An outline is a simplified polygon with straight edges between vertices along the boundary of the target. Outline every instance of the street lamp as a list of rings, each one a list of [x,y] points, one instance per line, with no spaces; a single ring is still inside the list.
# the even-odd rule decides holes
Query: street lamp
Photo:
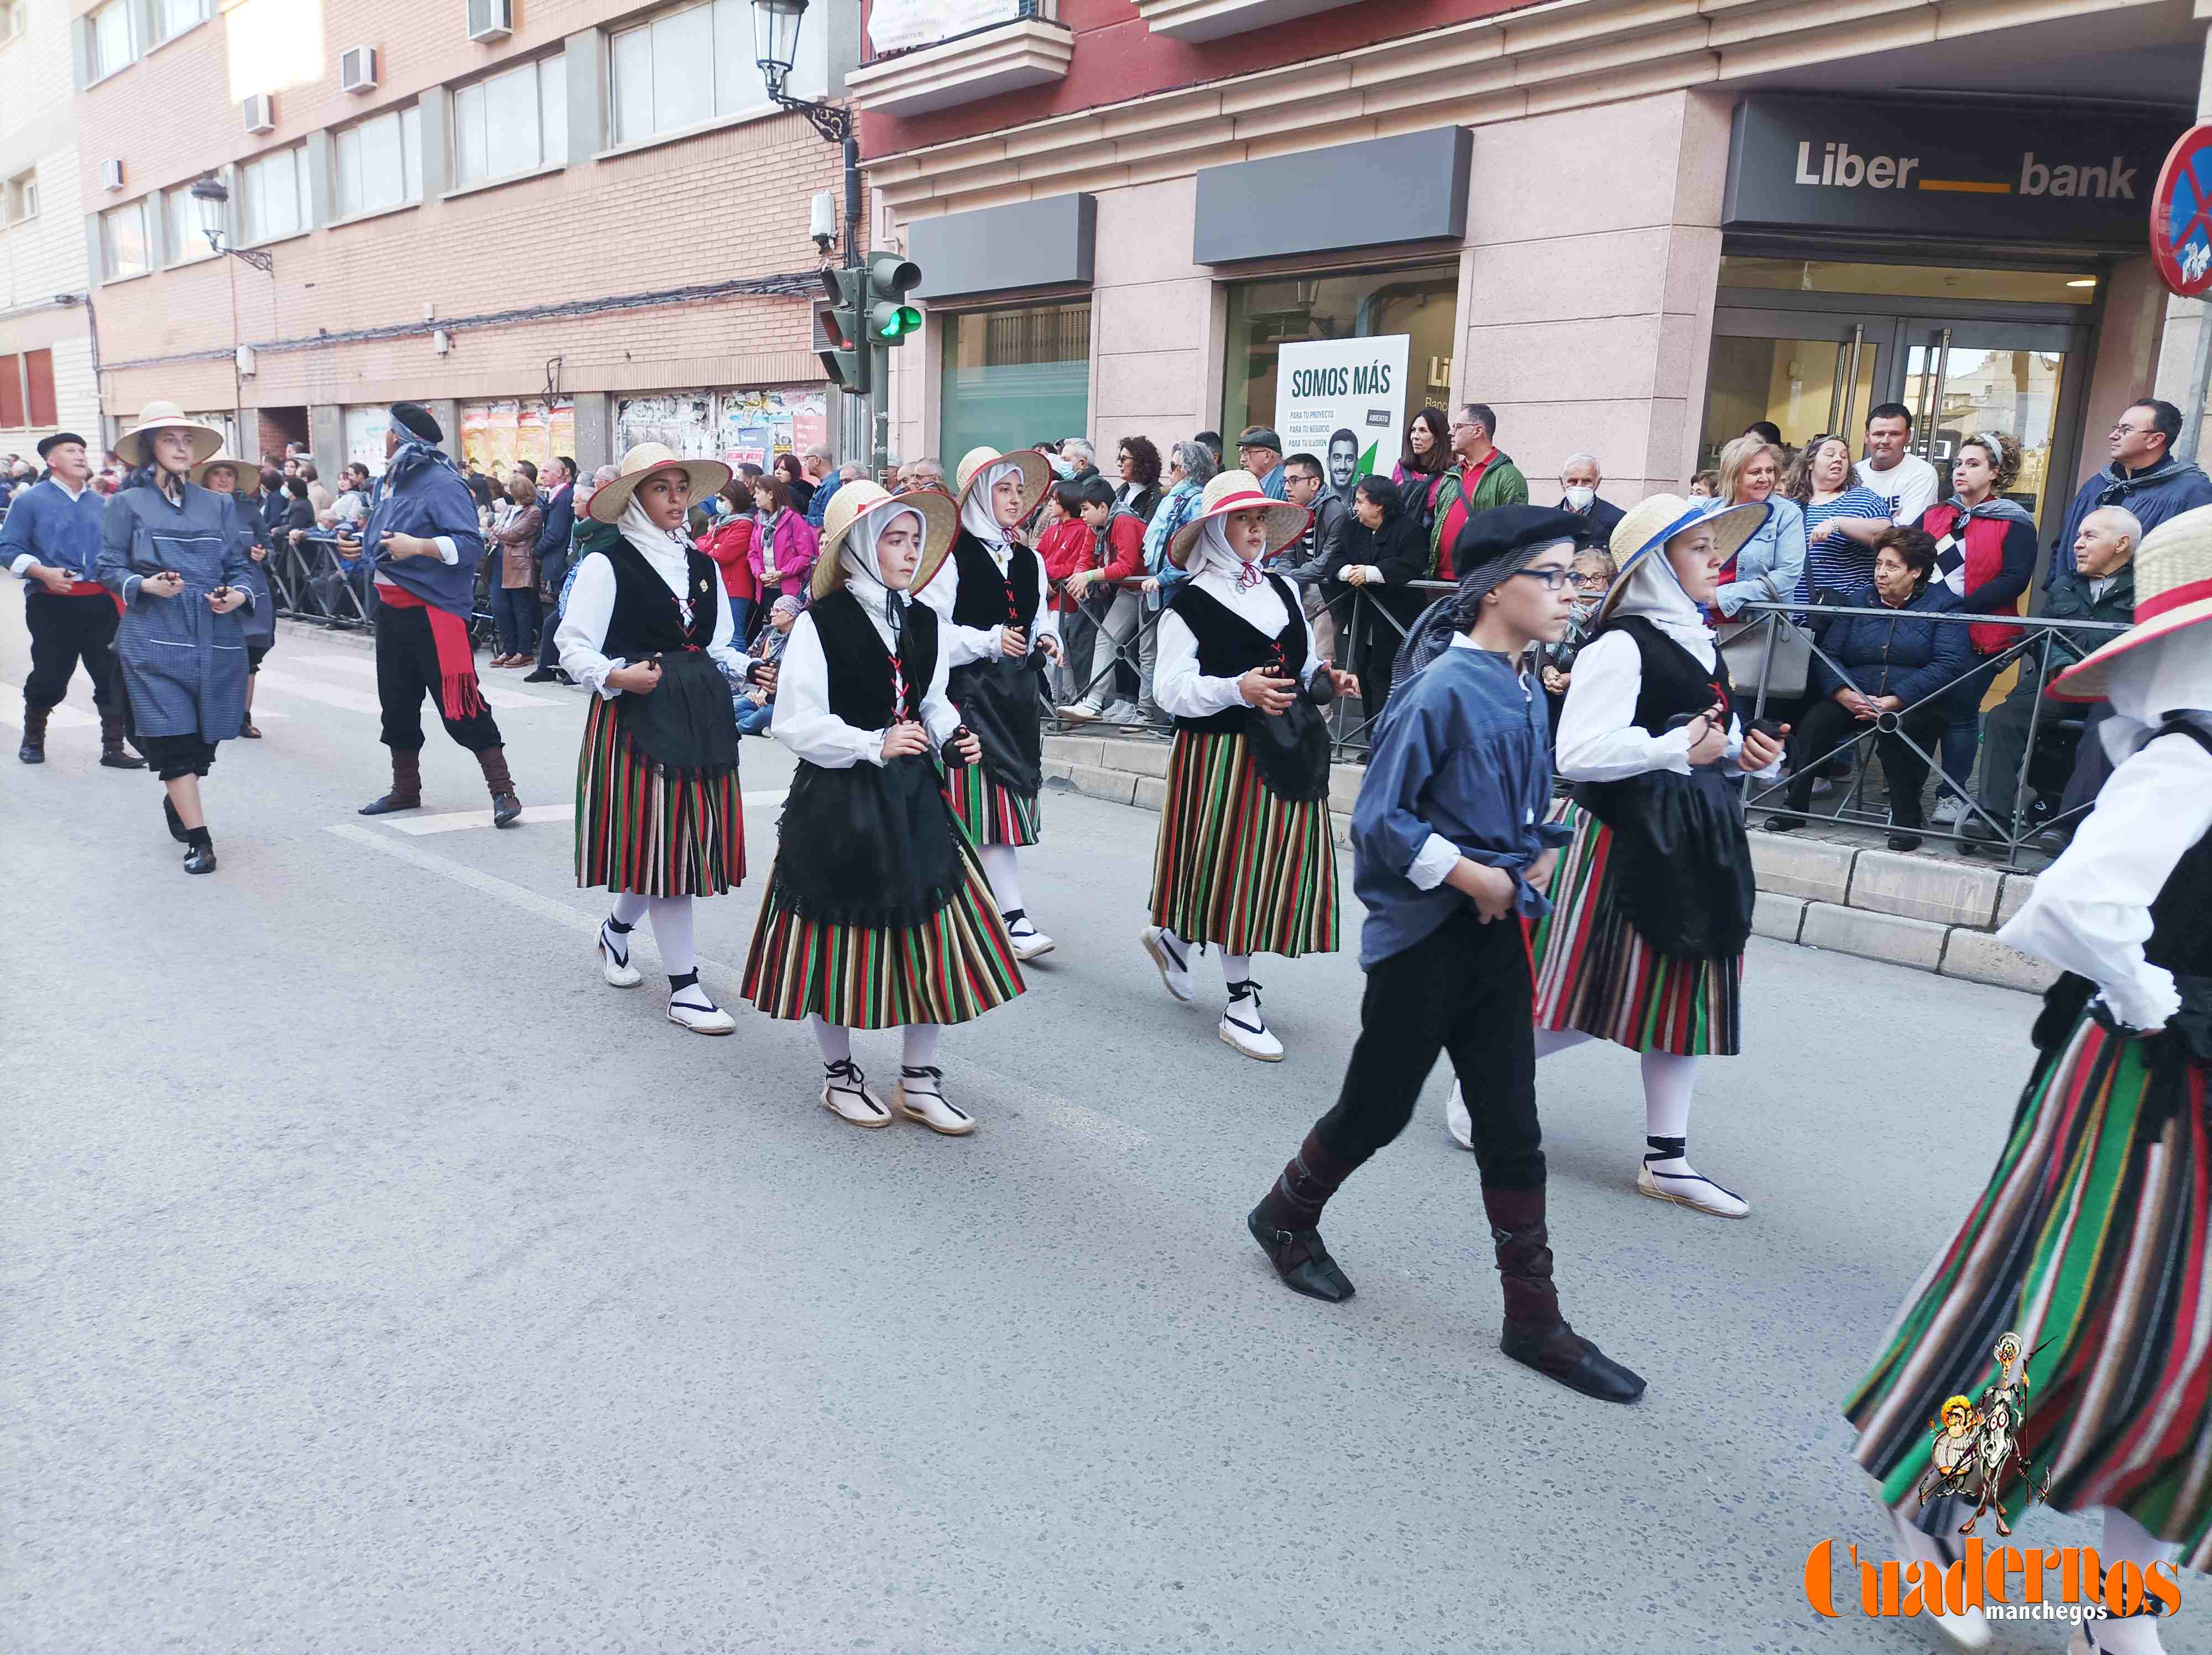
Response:
[[[273,274],[273,254],[266,249],[227,247],[223,245],[229,192],[211,170],[204,173],[189,186],[189,194],[198,204],[200,226],[213,252],[234,256],[264,274]]]

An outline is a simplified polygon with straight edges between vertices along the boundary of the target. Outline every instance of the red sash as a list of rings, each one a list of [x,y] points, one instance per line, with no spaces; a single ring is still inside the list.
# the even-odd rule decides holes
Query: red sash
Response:
[[[423,599],[395,584],[377,587],[378,598],[389,607],[426,611],[441,679],[440,698],[445,718],[457,722],[484,713],[488,707],[482,695],[465,621],[460,617],[427,603]]]

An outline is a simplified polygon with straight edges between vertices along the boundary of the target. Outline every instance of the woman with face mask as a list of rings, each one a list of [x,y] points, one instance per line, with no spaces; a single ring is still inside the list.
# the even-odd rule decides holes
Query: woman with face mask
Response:
[[[1188,572],[1160,621],[1155,688],[1160,707],[1176,721],[1152,887],[1152,922],[1140,939],[1170,993],[1182,1002],[1194,998],[1188,958],[1194,946],[1220,947],[1229,1001],[1217,1031],[1235,1050],[1263,1062],[1280,1061],[1284,1047],[1265,1022],[1250,965],[1254,953],[1333,952],[1339,946],[1336,869],[1328,796],[1329,742],[1315,699],[1358,691],[1358,680],[1320,659],[1295,587],[1279,575],[1264,574],[1260,564],[1304,532],[1307,508],[1269,499],[1249,472],[1228,471],[1206,485],[1198,514],[1170,541],[1169,559]]]
[[[855,480],[837,490],[828,508],[810,606],[793,627],[780,664],[772,734],[799,760],[781,818],[779,850],[746,962],[744,995],[770,1017],[810,1022],[823,1059],[821,1104],[851,1125],[878,1129],[903,1117],[947,1136],[972,1133],[975,1119],[945,1098],[937,1056],[941,1025],[969,1021],[1023,992],[1020,971],[973,841],[947,805],[939,764],[975,765],[983,751],[946,696],[950,651],[936,610],[908,595],[927,586],[948,553],[959,520],[953,502],[933,490],[893,497],[872,483]],[[887,1106],[867,1085],[851,1050],[853,1029],[898,1029],[902,1040],[900,1077]]]

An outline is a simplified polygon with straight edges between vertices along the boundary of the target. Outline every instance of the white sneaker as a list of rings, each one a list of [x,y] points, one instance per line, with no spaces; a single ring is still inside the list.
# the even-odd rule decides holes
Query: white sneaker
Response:
[[[1648,1163],[1639,1165],[1637,1180],[1639,1193],[1656,1199],[1674,1202],[1716,1216],[1734,1219],[1746,1218],[1750,1209],[1747,1202],[1684,1164],[1684,1171],[1655,1172]]]
[[[823,1107],[849,1123],[866,1129],[879,1129],[891,1123],[892,1115],[866,1086],[864,1073],[850,1059],[826,1066],[820,1100]]]
[[[1249,982],[1231,986],[1230,1001],[1218,1026],[1219,1037],[1243,1055],[1262,1062],[1280,1062],[1285,1052],[1282,1044],[1266,1025],[1260,1005],[1260,986]]]
[[[1962,1613],[1945,1613],[1927,1617],[1950,1646],[1963,1651],[1979,1651],[1990,1648],[1994,1638],[1986,1616],[1978,1606],[1968,1605]],[[1897,1538],[1899,1553],[1907,1562],[1925,1561],[1941,1571],[1963,1555],[1885,1508]],[[2093,1643],[2074,1646],[2077,1655],[2095,1650]]]
[[[1018,910],[1002,916],[1006,925],[1009,940],[1017,960],[1024,963],[1053,951],[1056,945],[1051,937],[1037,930],[1023,910]]]
[[[1140,941],[1158,970],[1165,988],[1177,1001],[1188,1003],[1194,999],[1194,989],[1187,958],[1179,958],[1162,928],[1147,927],[1140,934]]]
[[[1946,794],[1938,803],[1930,818],[1931,825],[1956,829],[1965,814],[1965,802],[1954,794]]]
[[[669,1020],[691,1031],[705,1035],[727,1035],[734,1031],[735,1020],[732,1014],[708,1001],[704,1005],[672,996],[667,1011]]]
[[[941,1070],[934,1067],[903,1068],[894,1094],[893,1111],[898,1117],[915,1122],[942,1135],[968,1135],[975,1130],[975,1120],[945,1100],[941,1092]]]
[[[624,989],[635,986],[642,981],[642,972],[629,961],[627,938],[611,933],[604,922],[596,942],[604,981],[610,986]]]
[[[1445,1113],[1448,1132],[1455,1142],[1463,1149],[1473,1150],[1471,1117],[1464,1101],[1461,1083],[1455,1080],[1446,1100]]]
[[[1120,724],[1135,722],[1139,717],[1138,710],[1133,704],[1125,699],[1118,699],[1109,705],[1098,715],[1099,721]]]
[[[1057,715],[1061,720],[1068,721],[1095,721],[1100,717],[1102,708],[1098,703],[1087,700],[1057,708]]]

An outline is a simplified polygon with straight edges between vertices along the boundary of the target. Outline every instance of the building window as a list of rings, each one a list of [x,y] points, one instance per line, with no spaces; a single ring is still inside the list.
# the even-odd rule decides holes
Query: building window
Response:
[[[0,0],[0,44],[4,44],[21,35],[27,27],[28,0]]]
[[[567,163],[566,60],[555,56],[462,88],[452,94],[456,181],[461,187]]]
[[[6,181],[4,194],[4,222],[10,225],[23,223],[36,217],[39,211],[39,192],[36,170],[33,167]]]
[[[335,134],[337,216],[346,217],[422,200],[420,107],[411,107],[370,119]]]
[[[211,0],[155,0],[154,20],[158,42],[171,40],[206,21],[211,14]]]
[[[755,54],[750,0],[705,0],[611,35],[611,70],[615,144],[635,143],[769,104]]]
[[[21,429],[54,426],[58,420],[52,352],[47,349],[0,356],[0,429]]]
[[[111,0],[111,3],[90,15],[91,62],[89,66],[91,80],[96,81],[114,73],[131,64],[137,57],[136,33],[133,21],[134,0]]]
[[[961,454],[977,446],[994,445],[1000,453],[1054,435],[1079,434],[1090,429],[1088,403],[1091,303],[1085,301],[1024,308],[965,313],[944,317],[939,452]]]
[[[273,240],[306,230],[311,224],[308,168],[304,146],[295,146],[263,155],[244,165],[242,238],[247,246]]]
[[[172,267],[215,257],[215,252],[202,227],[201,204],[191,196],[189,184],[168,190],[164,196],[164,221],[167,243],[164,263]]]
[[[111,280],[144,274],[150,269],[145,203],[141,199],[100,214],[100,246],[103,278]]]

